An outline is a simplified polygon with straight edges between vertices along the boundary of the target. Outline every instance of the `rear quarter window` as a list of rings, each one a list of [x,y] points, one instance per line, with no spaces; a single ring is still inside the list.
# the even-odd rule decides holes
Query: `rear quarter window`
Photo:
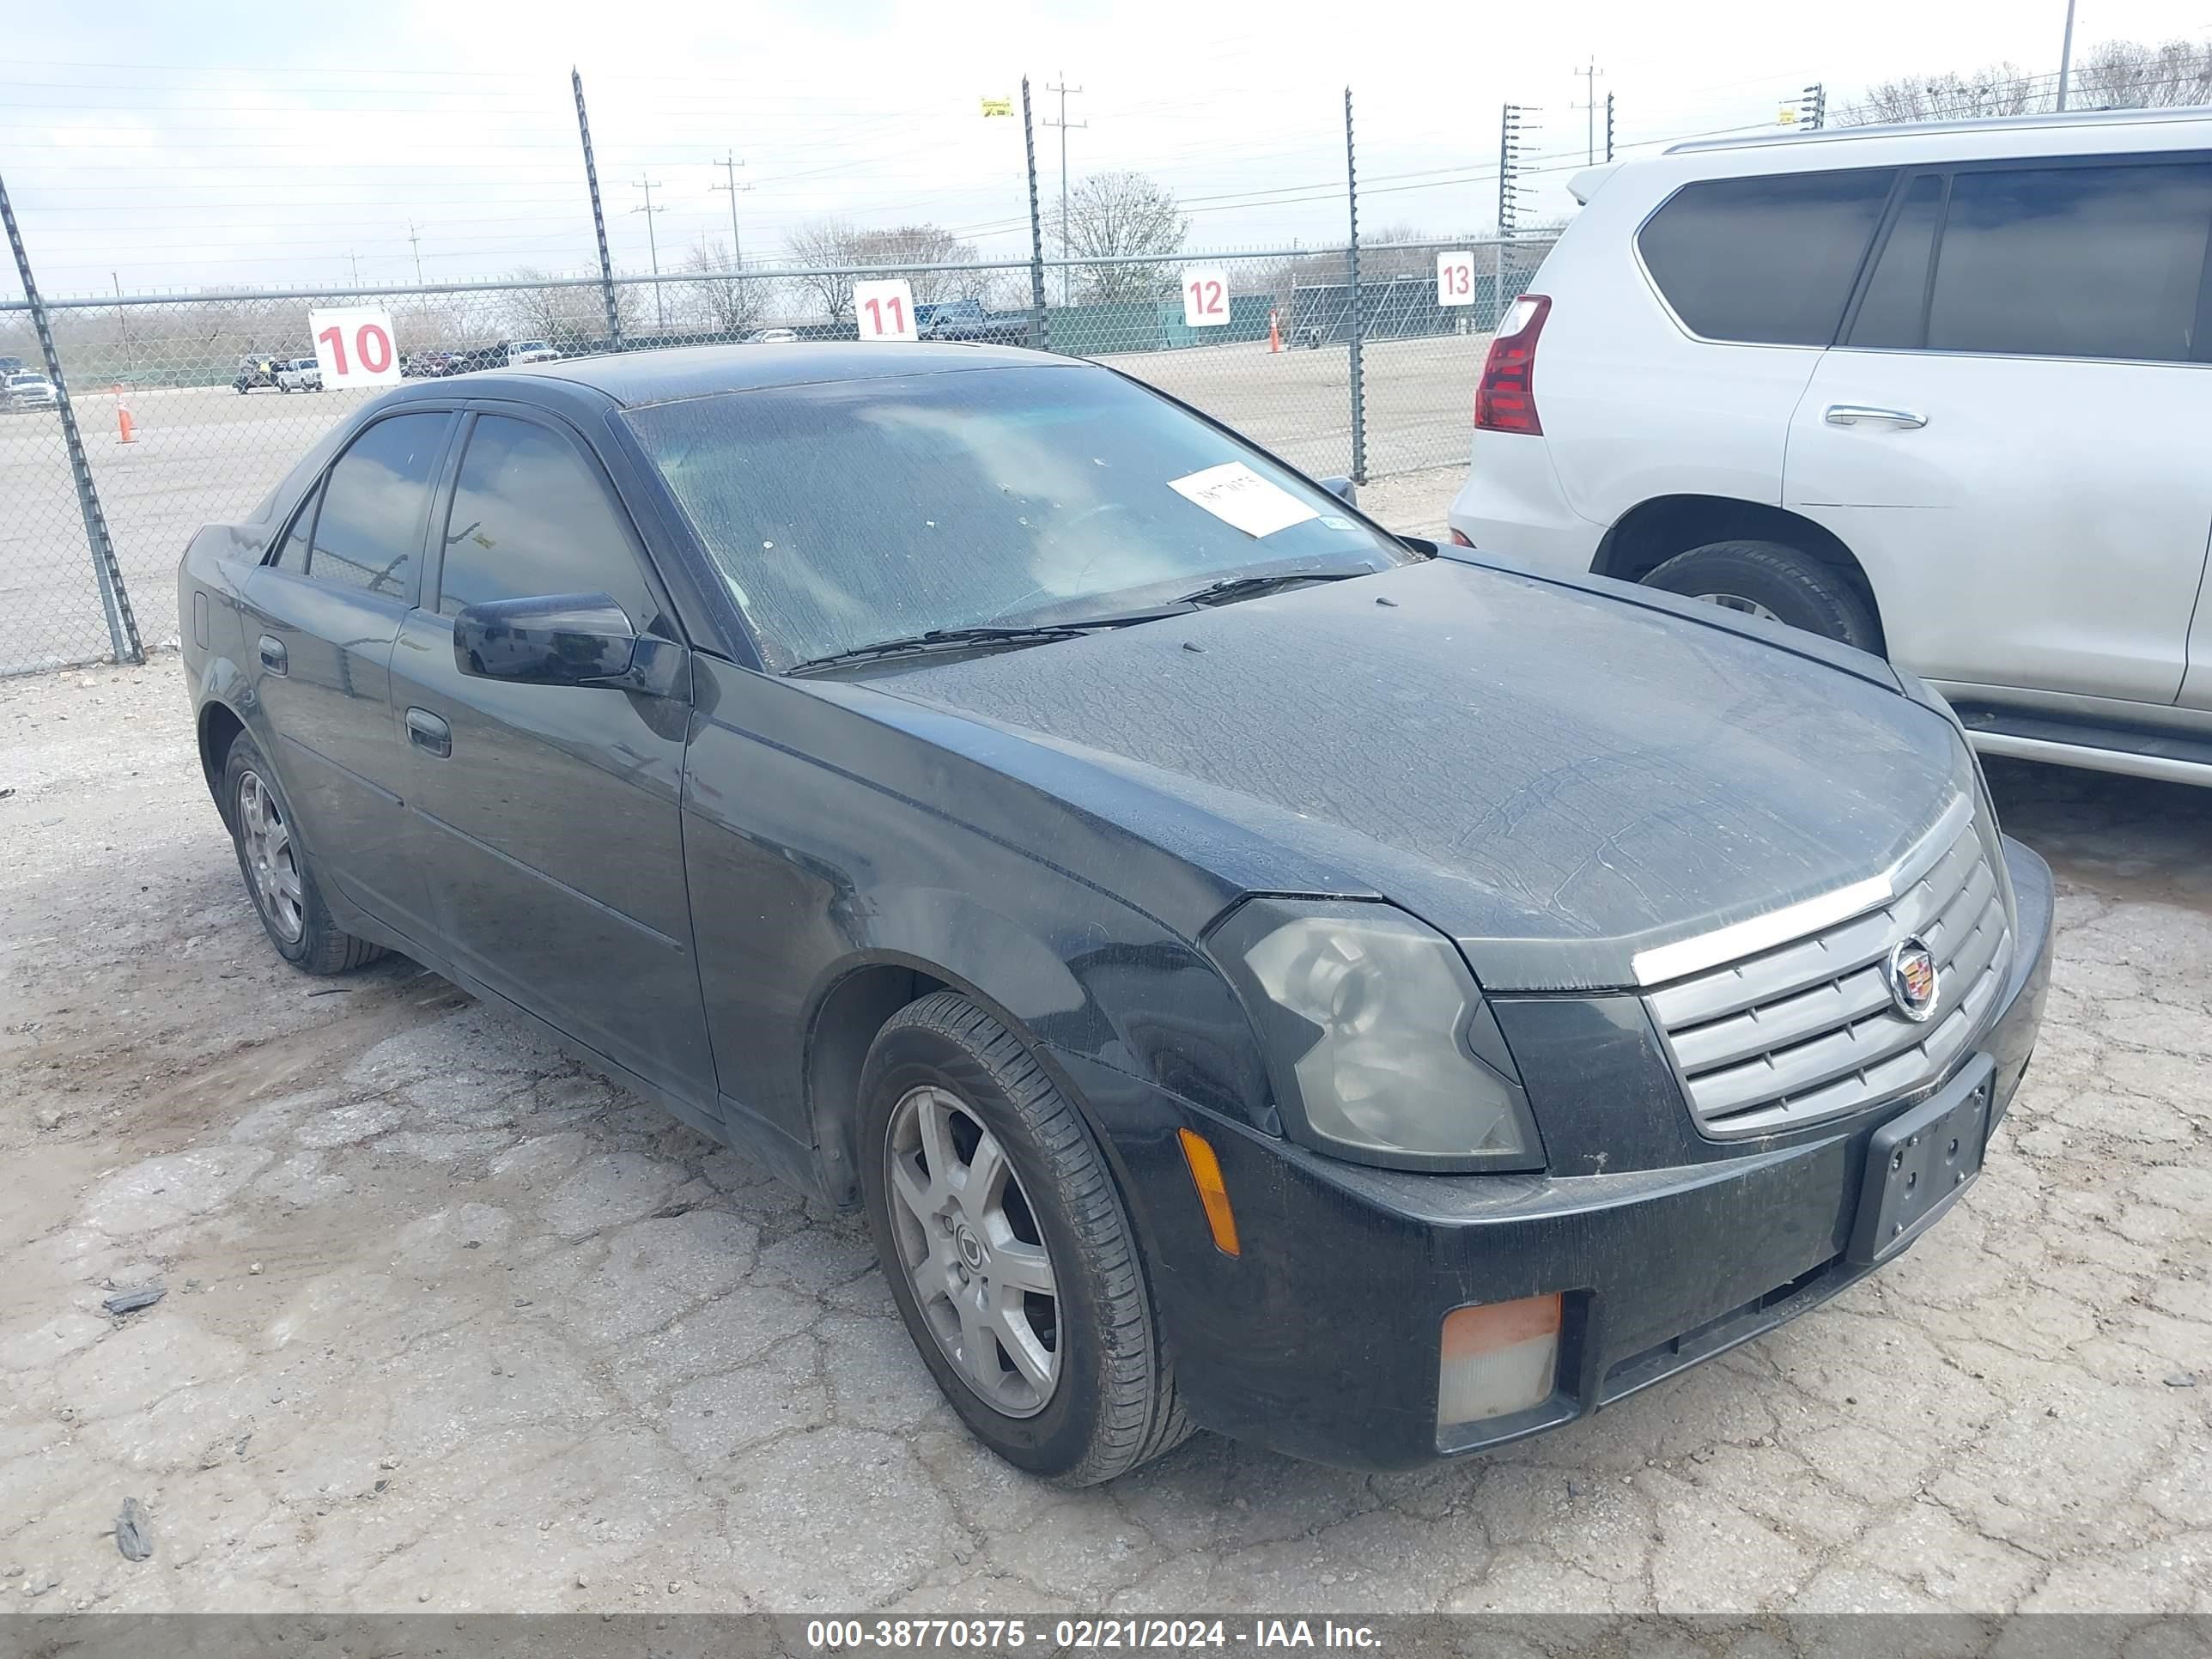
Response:
[[[1816,346],[1831,344],[1889,194],[1894,169],[1875,168],[1708,180],[1686,185],[1669,198],[1643,226],[1637,240],[1645,267],[1670,307],[1690,331],[1705,338],[1736,343]]]

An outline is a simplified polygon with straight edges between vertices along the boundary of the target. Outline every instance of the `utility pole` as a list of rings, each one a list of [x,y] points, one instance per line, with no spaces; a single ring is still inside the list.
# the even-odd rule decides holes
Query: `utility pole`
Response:
[[[1585,68],[1577,70],[1571,72],[1584,78],[1586,84],[1586,98],[1581,107],[1586,110],[1586,165],[1594,164],[1596,159],[1595,79],[1604,72],[1595,65],[1593,55]],[[1608,99],[1608,121],[1610,113]]]
[[[1041,124],[1048,128],[1057,128],[1060,132],[1061,183],[1060,193],[1062,256],[1064,261],[1069,252],[1068,236],[1069,183],[1066,134],[1072,124],[1076,129],[1087,129],[1087,121],[1071,124],[1066,119],[1066,100],[1069,94],[1081,94],[1083,87],[1069,87],[1065,83],[1063,69],[1061,84],[1049,85],[1042,89],[1060,94],[1060,118],[1056,120],[1048,118]],[[1071,268],[1063,263],[1063,307],[1069,303]]]
[[[351,265],[353,283],[356,288],[359,288],[361,284],[357,252],[349,252],[349,257]]]
[[[644,205],[629,210],[634,213],[642,213],[647,216],[652,272],[655,278],[654,291],[657,330],[665,330],[665,307],[661,287],[658,280],[659,274],[657,253],[657,239],[653,226],[653,215],[668,210],[653,206],[651,193],[653,189],[661,187],[660,182],[641,179],[633,185],[644,192]]]
[[[118,306],[118,314],[128,372],[135,378],[136,368],[135,352],[128,325],[128,308]],[[111,279],[118,299],[122,298],[118,271],[111,270]]]
[[[1800,125],[1808,130],[1818,131],[1824,127],[1826,107],[1825,83],[1812,83],[1802,89],[1800,103]]]
[[[409,239],[413,253],[415,267],[416,271],[418,286],[422,286],[424,281],[419,250],[419,236],[414,222],[410,219],[409,222]]]
[[[1614,161],[1615,126],[1615,95],[1609,91],[1605,104],[1605,161],[1609,164]]]
[[[2062,54],[2056,105],[2057,110],[2063,112],[2067,109],[2072,43],[2075,9],[2075,0],[2068,0],[2062,44]]]
[[[611,257],[580,72],[572,67],[572,83],[602,278],[603,301],[611,349],[620,350],[623,347],[622,325],[611,270]]]
[[[717,191],[726,191],[729,193],[732,234],[732,254],[733,266],[741,273],[743,265],[739,231],[738,202],[738,194],[751,188],[749,185],[739,185],[735,179],[735,168],[745,164],[731,151],[719,165],[725,168],[726,182],[712,187]]]
[[[1036,319],[1034,345],[1038,350],[1050,350],[1050,334],[1044,276],[1042,234],[1039,206],[1030,80],[1024,74],[1021,84],[1029,210],[1032,240],[1031,279],[1031,302]]]

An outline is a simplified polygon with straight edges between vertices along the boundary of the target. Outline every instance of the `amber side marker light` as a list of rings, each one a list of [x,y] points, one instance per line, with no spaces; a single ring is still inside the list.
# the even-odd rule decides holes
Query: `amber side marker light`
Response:
[[[1498,1304],[1461,1307],[1446,1315],[1442,1325],[1437,1420],[1440,1429],[1529,1410],[1548,1401],[1554,1389],[1563,1299],[1555,1292]]]
[[[1235,1257],[1241,1254],[1235,1218],[1214,1149],[1206,1139],[1188,1127],[1177,1131],[1182,1150],[1206,1215],[1214,1243],[1225,1255]]]

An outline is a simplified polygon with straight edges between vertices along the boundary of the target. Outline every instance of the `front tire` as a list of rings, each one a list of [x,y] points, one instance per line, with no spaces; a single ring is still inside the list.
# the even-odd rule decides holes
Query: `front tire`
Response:
[[[331,919],[305,849],[295,835],[290,808],[260,750],[249,736],[241,732],[231,743],[222,774],[222,803],[248,892],[271,943],[284,959],[311,975],[329,975],[349,971],[385,955],[383,948],[340,930]]]
[[[1746,613],[1760,616],[1879,654],[1882,647],[1881,629],[1869,600],[1839,568],[1784,543],[1745,539],[1717,542],[1698,547],[1666,561],[1641,579],[1645,585]]]
[[[873,1042],[861,1079],[860,1173],[867,1217],[896,1307],[941,1390],[975,1437],[1011,1464],[1073,1487],[1107,1481],[1172,1447],[1189,1434],[1161,1345],[1134,1234],[1100,1151],[1076,1107],[1005,1025],[962,995],[941,991],[892,1015]]]

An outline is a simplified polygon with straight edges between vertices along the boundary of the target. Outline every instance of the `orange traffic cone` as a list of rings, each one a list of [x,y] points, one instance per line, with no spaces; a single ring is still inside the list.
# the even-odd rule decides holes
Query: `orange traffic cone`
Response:
[[[136,426],[134,418],[127,405],[122,400],[118,387],[117,410],[118,429],[118,442],[126,444],[136,442]]]
[[[1279,326],[1279,315],[1275,309],[1271,308],[1269,319],[1270,329],[1270,353],[1279,352],[1282,349]]]

